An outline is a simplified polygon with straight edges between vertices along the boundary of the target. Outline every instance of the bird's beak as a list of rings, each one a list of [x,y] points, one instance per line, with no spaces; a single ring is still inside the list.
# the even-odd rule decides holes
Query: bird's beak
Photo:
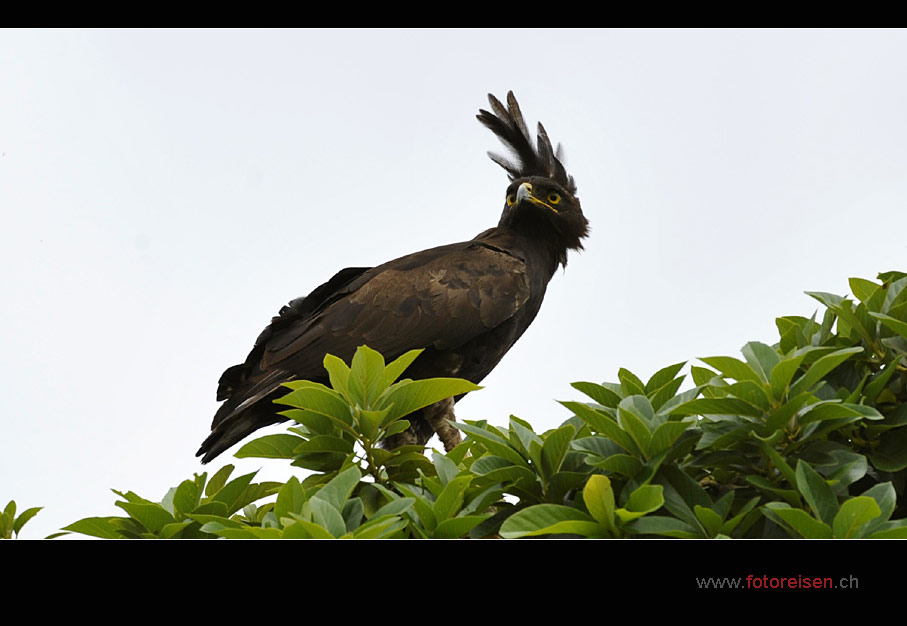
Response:
[[[518,204],[524,200],[536,205],[546,208],[556,213],[559,213],[556,209],[543,201],[535,197],[532,193],[532,187],[530,183],[524,181],[518,188],[516,195],[516,204]]]

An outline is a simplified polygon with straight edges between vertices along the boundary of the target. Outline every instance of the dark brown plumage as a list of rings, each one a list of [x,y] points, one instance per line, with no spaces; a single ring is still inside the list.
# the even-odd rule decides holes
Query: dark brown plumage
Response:
[[[406,378],[459,377],[478,383],[489,373],[533,321],[540,308],[548,284],[558,265],[566,266],[568,249],[582,249],[581,240],[588,235],[588,223],[582,212],[573,179],[564,168],[560,147],[555,150],[540,123],[535,148],[512,91],[507,98],[507,107],[490,94],[491,111],[479,110],[478,120],[496,134],[512,154],[513,161],[489,152],[489,156],[506,170],[511,181],[506,192],[504,209],[498,225],[467,241],[421,251],[372,268],[346,268],[305,297],[291,301],[259,336],[245,363],[228,368],[220,378],[216,399],[224,402],[214,417],[211,433],[197,452],[204,464],[260,427],[287,420],[276,413],[284,408],[272,402],[288,391],[281,384],[299,378],[329,383],[322,362],[327,352],[349,361],[357,347],[364,344],[382,353],[389,361],[416,347],[426,349],[405,372]],[[448,451],[459,442],[459,432],[445,421],[454,419],[452,400],[427,407],[410,418],[412,428],[386,442],[389,447],[410,443],[424,445],[436,431]]]

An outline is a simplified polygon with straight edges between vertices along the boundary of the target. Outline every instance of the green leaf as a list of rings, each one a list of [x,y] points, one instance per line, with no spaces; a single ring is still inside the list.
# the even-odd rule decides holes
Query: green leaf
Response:
[[[636,457],[624,454],[615,454],[600,460],[595,460],[589,457],[586,462],[589,464],[602,469],[606,471],[618,473],[630,478],[638,474],[643,469],[643,463]]]
[[[768,390],[770,386],[766,383],[759,384],[753,381],[741,381],[729,385],[726,389],[729,395],[740,399],[764,412],[770,410],[771,398]]]
[[[330,354],[326,354],[323,361],[324,366],[329,375],[330,383],[334,390],[347,397],[349,396],[348,388],[350,369],[340,358]]]
[[[415,499],[412,497],[398,497],[383,506],[370,516],[369,521],[391,516],[398,516],[412,509]]]
[[[698,538],[700,536],[692,526],[678,519],[672,517],[656,516],[646,516],[635,520],[624,526],[623,530],[638,534],[648,535],[651,534],[679,538]]]
[[[777,352],[768,345],[754,341],[746,344],[741,351],[750,367],[757,373],[763,382],[769,382],[771,373],[775,366],[780,362],[780,358]]]
[[[817,520],[801,509],[796,509],[787,504],[776,502],[771,502],[762,507],[767,516],[777,522],[784,522],[800,536],[804,538],[827,539],[832,538],[832,530],[829,526]],[[786,525],[782,523],[782,528]]]
[[[799,316],[785,316],[776,318],[776,325],[778,329],[780,337],[779,347],[782,353],[788,353],[796,349],[809,344],[803,328],[804,324],[812,325],[811,320],[807,320]]]
[[[559,471],[564,460],[566,453],[570,448],[570,444],[576,431],[572,425],[567,424],[547,434],[541,452],[541,462],[542,473],[547,479]]]
[[[771,391],[775,400],[780,401],[783,399],[793,377],[798,370],[806,354],[802,353],[781,360],[771,371],[770,382]]]
[[[621,386],[626,396],[635,395],[640,395],[645,396],[645,386],[639,378],[627,369],[621,368],[618,373],[618,377],[621,382]]]
[[[701,387],[709,384],[712,380],[720,377],[720,375],[713,371],[707,368],[704,368],[693,365],[691,368],[691,374],[696,385]]]
[[[632,492],[625,507],[618,509],[616,513],[623,523],[626,523],[661,508],[665,502],[662,485],[643,485]]]
[[[341,537],[347,532],[346,523],[340,512],[331,502],[313,496],[308,503],[311,508],[313,521],[326,530],[335,538]]]
[[[264,458],[274,458],[291,459],[295,458],[294,449],[307,440],[300,437],[293,435],[282,433],[263,436],[249,442],[241,447],[234,455],[237,458],[247,458],[251,457]]]
[[[190,519],[202,525],[202,532],[209,533],[213,533],[224,528],[238,529],[247,527],[242,522],[221,516],[200,514],[193,513],[189,515]]]
[[[791,489],[784,489],[777,486],[761,476],[753,475],[749,475],[745,477],[749,483],[760,489],[783,498],[787,502],[792,506],[796,507],[801,505],[798,492]]]
[[[645,394],[649,396],[656,391],[671,383],[686,363],[686,361],[670,365],[661,369],[654,374],[645,385]]]
[[[621,396],[612,390],[604,386],[589,382],[573,382],[571,386],[588,396],[600,404],[607,407],[616,408],[621,400]]]
[[[549,504],[538,504],[519,511],[508,518],[501,526],[500,535],[505,538],[515,538],[548,534],[577,534],[585,536],[597,536],[605,529],[588,515],[577,509],[561,505]]]
[[[870,457],[874,466],[878,469],[887,472],[898,472],[907,467],[907,427],[902,427],[886,432],[880,436],[878,445]]]
[[[303,440],[299,442],[295,451],[295,455],[311,454],[318,453],[337,453],[346,455],[352,453],[354,448],[353,442],[339,437],[323,435],[319,435],[313,437],[307,441]]]
[[[686,430],[695,424],[689,421],[670,421],[662,424],[656,428],[650,443],[649,450],[652,455],[656,455],[672,446],[679,436]]]
[[[383,407],[390,407],[385,424],[444,399],[481,389],[478,385],[465,380],[453,378],[432,378],[412,381],[405,385],[393,388],[387,395],[383,397],[381,403]]]
[[[352,419],[350,418],[340,423],[336,420],[314,412],[302,409],[286,409],[278,414],[294,421],[303,427],[288,427],[290,431],[306,437],[317,434],[335,434],[336,428],[340,428],[345,431],[355,436],[355,430],[351,428],[347,421],[351,423]]]
[[[280,519],[301,513],[304,504],[307,500],[305,491],[295,476],[292,476],[279,491],[275,504],[274,513],[278,519]]]
[[[798,418],[799,424],[804,425],[815,421],[835,419],[850,417],[858,417],[870,420],[881,420],[885,418],[875,408],[864,405],[843,403],[836,401],[824,401],[809,405],[800,414]]]
[[[17,517],[16,517],[12,527],[13,532],[18,536],[21,531],[22,527],[40,511],[41,511],[43,507],[33,507],[24,511]]]
[[[212,498],[213,501],[220,502],[226,505],[229,513],[233,513],[248,502],[241,503],[243,493],[249,485],[257,472],[253,472],[234,479],[222,487]]]
[[[208,482],[205,491],[206,496],[211,497],[223,488],[232,472],[235,467],[231,464],[227,464],[215,473]]]
[[[329,531],[318,524],[304,519],[296,519],[294,522],[285,526],[283,533],[284,538],[291,539],[291,538],[306,539],[310,538],[319,539],[332,539],[335,537]]]
[[[726,535],[730,535],[736,529],[747,514],[758,504],[761,499],[760,496],[755,496],[748,501],[738,512],[734,517],[724,523],[719,530],[719,532]],[[732,495],[730,492],[728,495]]]
[[[631,396],[623,400],[619,406],[618,411],[618,418],[620,426],[630,435],[639,448],[648,459],[649,457],[649,446],[652,435],[645,416],[638,403],[634,401],[634,398],[640,398],[645,399],[645,396]],[[652,411],[650,405],[648,410]]]
[[[363,436],[367,439],[373,441],[379,438],[379,430],[382,425],[391,421],[388,417],[390,411],[390,407],[379,411],[374,411],[363,409],[357,409],[355,413],[358,420],[358,426]]]
[[[677,404],[687,399],[680,397],[684,394],[676,395],[678,390],[683,383],[685,377],[679,377],[670,382],[648,396],[657,416],[666,415],[670,413],[669,409],[672,402]],[[692,392],[692,397],[698,396],[698,389],[692,389],[684,393],[688,393]]]
[[[118,520],[124,518],[112,517],[89,517],[78,521],[63,528],[62,530],[74,532],[100,538],[111,539],[116,539],[122,537],[121,533],[111,524],[111,520]]]
[[[465,492],[474,477],[467,475],[463,475],[452,479],[446,484],[437,498],[433,508],[436,520],[440,523],[456,515],[462,505]]]
[[[437,471],[439,477],[444,485],[448,483],[459,474],[460,470],[455,463],[446,456],[436,452],[432,454],[433,463]]]
[[[171,500],[173,509],[170,512],[176,517],[180,519],[193,510],[199,505],[202,489],[202,485],[199,481],[193,480],[185,480],[173,491]]]
[[[383,385],[385,368],[385,361],[381,354],[364,345],[358,348],[352,360],[348,385],[348,392],[359,408],[370,410],[384,389]]]
[[[157,533],[166,525],[176,522],[172,515],[168,512],[159,504],[150,503],[146,504],[142,503],[124,502],[119,502],[114,503],[118,506],[128,512],[131,517],[141,524],[151,533]]]
[[[860,536],[861,529],[871,521],[881,515],[881,511],[874,498],[863,496],[856,496],[844,502],[834,519],[833,530],[835,538],[851,538]]]
[[[345,523],[346,531],[350,533],[356,530],[362,522],[364,515],[364,506],[361,498],[355,497],[349,499],[345,504],[341,513]]]
[[[852,356],[860,353],[865,350],[861,347],[853,347],[836,350],[823,356],[814,362],[809,368],[790,388],[790,395],[793,396],[809,390],[813,385],[817,383],[827,374]]]
[[[600,435],[592,435],[592,436],[576,438],[570,443],[573,450],[599,457],[604,458],[623,452],[623,449],[608,438]]]
[[[861,278],[851,277],[849,280],[849,285],[854,296],[859,300],[864,302],[880,290],[881,286],[873,281]]]
[[[893,332],[902,337],[907,338],[907,323],[882,313],[870,312],[871,316],[879,321]]]
[[[758,417],[763,415],[762,410],[740,399],[727,397],[729,398],[701,398],[688,401],[672,409],[672,415],[736,415]]]
[[[666,399],[660,398],[661,390],[655,394],[652,400],[653,408],[655,408],[659,417],[663,417],[673,415],[675,408],[681,406],[687,402],[694,399],[700,395],[701,387],[695,387]],[[659,405],[660,400],[665,401]],[[668,388],[662,388],[663,391]]]
[[[443,521],[439,523],[433,534],[433,538],[438,539],[455,539],[465,536],[476,526],[490,516],[490,514],[483,514],[481,515],[470,515],[451,518]]]
[[[339,514],[350,495],[362,476],[359,468],[354,466],[347,469],[339,474],[321,488],[312,498],[322,500],[330,504]]]
[[[796,486],[798,481],[796,473],[787,462],[778,452],[768,440],[759,437],[753,433],[761,450],[770,460],[781,473],[791,486]]]
[[[296,407],[330,418],[334,421],[348,426],[352,424],[350,405],[335,391],[324,387],[306,386],[295,390],[274,402],[281,404]]]
[[[382,383],[384,387],[388,387],[394,383],[405,371],[411,364],[423,351],[422,349],[418,349],[408,351],[386,366]]]
[[[623,449],[632,454],[636,454],[641,451],[632,437],[618,425],[616,421],[602,412],[592,408],[587,405],[575,402],[560,402],[563,406],[573,411],[575,415],[590,425],[594,431],[600,433],[613,441]]]
[[[387,439],[393,435],[398,434],[407,430],[411,426],[410,422],[404,419],[398,419],[389,425],[384,431],[384,438]]]
[[[907,526],[900,526],[898,527],[885,528],[868,536],[871,539],[907,539]]]
[[[895,510],[896,504],[896,493],[891,481],[883,483],[877,484],[863,493],[863,496],[874,498],[880,509],[882,521],[887,521]]]
[[[657,479],[663,490],[662,495],[664,502],[664,507],[675,516],[694,528],[700,528],[700,524],[692,508],[697,504],[708,507],[712,505],[711,499],[701,485],[684,471],[672,466],[665,466],[661,470]]]
[[[583,490],[583,500],[588,511],[597,522],[607,528],[610,533],[616,529],[614,523],[615,509],[614,495],[609,478],[596,474],[591,476]]]
[[[195,523],[191,520],[186,521],[170,524],[164,526],[159,533],[160,538],[166,539],[177,538],[185,538],[180,535],[181,531]]]
[[[431,503],[428,497],[420,490],[414,487],[401,484],[396,484],[397,488],[405,495],[413,499],[413,509],[427,532],[432,533],[436,527],[437,523]]]
[[[787,401],[768,416],[761,431],[766,436],[770,436],[777,430],[787,426],[798,411],[808,402],[815,399],[809,392],[803,392],[795,396],[790,396]]]
[[[751,380],[757,382],[764,382],[758,373],[749,365],[733,357],[721,356],[702,358],[700,360],[713,367],[726,376],[738,381]]]
[[[492,454],[505,458],[512,463],[516,465],[526,466],[526,461],[517,451],[512,448],[510,442],[486,429],[468,423],[456,422],[454,426],[485,446]]]
[[[694,505],[694,511],[695,515],[711,537],[715,537],[720,531],[724,522],[723,518],[711,509],[700,505]]]
[[[864,395],[870,402],[875,402],[882,391],[886,386],[891,377],[898,370],[898,366],[903,356],[898,354],[894,360],[886,365],[884,370],[875,374],[865,388]]]
[[[534,441],[539,447],[543,443],[541,439],[532,429],[531,425],[511,414],[510,419],[510,442],[519,449],[520,453],[524,455],[528,455]]]
[[[399,517],[393,516],[383,516],[383,517],[367,522],[359,527],[354,533],[354,537],[364,539],[377,539],[393,537],[399,531],[407,526],[407,522]]]
[[[809,505],[814,514],[826,525],[830,527],[838,512],[839,508],[836,497],[824,478],[807,463],[801,459],[797,464],[796,471],[796,485],[799,491]]]

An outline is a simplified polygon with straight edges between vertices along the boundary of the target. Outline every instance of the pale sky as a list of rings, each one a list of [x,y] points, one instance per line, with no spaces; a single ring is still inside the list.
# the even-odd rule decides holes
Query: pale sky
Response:
[[[0,330],[0,504],[46,507],[23,531],[24,538],[40,538],[82,517],[120,514],[111,487],[157,500],[184,479],[233,461],[239,474],[261,468],[261,480],[286,480],[291,473],[286,462],[232,458],[233,449],[203,468],[193,455],[210,428],[220,372],[245,358],[257,335],[284,303],[310,291],[343,267],[376,265],[414,251],[471,238],[496,223],[504,203],[507,175],[484,154],[502,147],[474,117],[489,93],[515,92],[530,126],[542,120],[553,141],[562,143],[592,230],[586,245],[553,280],[536,321],[476,393],[457,404],[457,416],[504,425],[512,413],[544,431],[570,416],[555,400],[582,399],[570,381],[615,381],[622,366],[645,378],[668,364],[716,355],[736,355],[747,341],[776,342],[775,317],[792,314],[809,316],[820,306],[803,291],[848,292],[847,278],[907,267],[907,31],[296,31],[130,31],[0,30],[0,286],[3,294]]]

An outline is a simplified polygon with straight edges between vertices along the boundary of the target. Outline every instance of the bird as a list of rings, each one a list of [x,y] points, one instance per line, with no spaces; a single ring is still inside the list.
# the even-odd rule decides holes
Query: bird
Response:
[[[210,433],[196,453],[205,464],[258,429],[287,419],[274,401],[289,392],[283,383],[301,379],[330,384],[322,362],[328,353],[348,361],[359,346],[366,345],[392,360],[414,349],[424,350],[406,370],[405,378],[458,377],[477,384],[491,372],[537,316],[549,282],[559,267],[566,268],[568,250],[583,250],[583,240],[589,235],[589,223],[582,211],[574,178],[566,172],[562,147],[554,148],[543,125],[539,122],[534,142],[512,90],[506,97],[506,105],[489,93],[490,110],[480,109],[476,119],[496,135],[510,154],[488,153],[489,158],[505,170],[509,180],[498,224],[466,241],[415,252],[374,267],[346,267],[304,297],[291,300],[259,335],[244,363],[228,368],[219,379],[216,398],[223,402],[214,416]],[[384,441],[387,449],[412,444],[424,446],[436,434],[448,452],[460,442],[460,432],[453,426],[455,397],[433,404],[407,417],[411,428]]]

